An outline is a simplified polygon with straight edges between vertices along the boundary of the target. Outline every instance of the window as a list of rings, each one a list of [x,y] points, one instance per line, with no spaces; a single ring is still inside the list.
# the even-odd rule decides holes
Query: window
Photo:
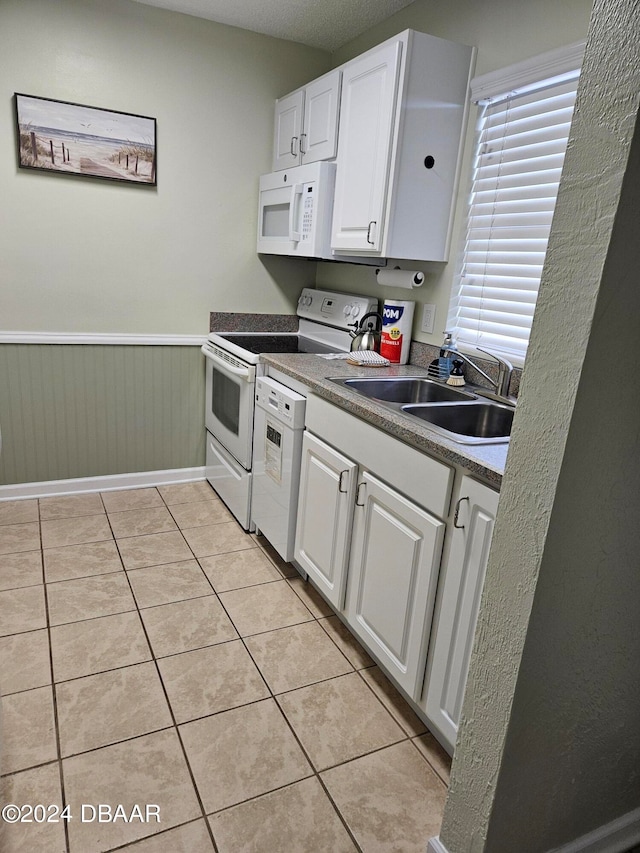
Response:
[[[454,283],[447,326],[461,348],[478,346],[498,352],[521,366],[524,362],[573,111],[583,45],[576,45],[474,80],[472,84],[472,98],[479,107],[466,235],[460,270]]]

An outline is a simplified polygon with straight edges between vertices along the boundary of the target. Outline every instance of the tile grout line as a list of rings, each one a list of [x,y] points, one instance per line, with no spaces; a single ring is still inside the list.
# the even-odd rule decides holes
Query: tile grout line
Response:
[[[349,826],[347,820],[330,794],[324,782],[321,777],[321,771],[316,768],[280,704],[275,696],[272,696],[278,709],[286,724],[292,733],[310,766],[316,779],[325,793],[344,828],[355,847],[358,853],[364,853],[361,846]]]
[[[358,758],[364,757],[366,755],[372,754],[388,747],[388,744],[366,753],[362,756],[357,756],[353,759],[333,765],[329,768],[325,768],[321,771],[316,768],[310,756],[301,741],[297,733],[285,713],[278,700],[278,696],[291,692],[297,689],[304,689],[304,687],[313,686],[311,685],[303,685],[302,687],[276,694],[272,691],[270,687],[262,673],[251,652],[244,642],[245,638],[241,636],[241,638],[246,649],[258,671],[261,675],[270,693],[270,694],[287,726],[291,732],[301,750],[309,764],[313,774],[313,778],[316,778],[322,789],[325,793],[333,808],[349,837],[353,843],[358,853],[363,853],[362,848],[350,828],[345,817],[340,810],[336,802],[335,802],[321,776],[321,772],[336,767],[345,765]],[[341,677],[355,673],[360,674],[337,644],[329,634],[320,626],[324,634],[333,644],[338,651],[352,668],[352,673],[344,673],[343,676],[336,676],[311,683],[314,684],[323,683]],[[289,587],[293,591],[304,606],[308,609],[316,623],[319,623],[321,617],[316,616],[311,610],[288,582],[290,579],[283,575],[283,578]],[[275,561],[271,559],[269,553],[262,549],[265,554],[275,567],[276,569],[280,570]],[[379,703],[384,706],[380,699],[371,691]],[[249,802],[253,799],[258,799],[259,797],[255,798],[249,798],[243,802]],[[222,809],[217,813],[222,813],[226,809]],[[395,741],[398,743],[403,742],[403,738],[399,741]],[[259,796],[264,796],[270,792],[264,792],[266,793]],[[231,808],[241,804],[234,804]],[[400,725],[399,728],[406,734]],[[259,634],[255,635],[248,635],[251,636],[259,636]],[[227,613],[227,614],[231,620],[231,616]],[[271,633],[269,632],[259,632],[262,633]],[[306,623],[297,623],[300,624],[308,624]],[[290,786],[282,786],[286,788]],[[237,629],[234,622],[234,627]],[[284,626],[287,627],[294,627],[292,626]],[[388,709],[385,708],[388,714]],[[303,581],[305,580],[301,577]]]
[[[57,694],[53,661],[53,650],[51,632],[51,625],[44,553],[44,545],[42,539],[42,522],[40,508],[40,502],[38,498],[38,512],[40,531],[40,537],[42,568],[43,591],[45,607],[45,613],[48,644],[53,709],[58,769],[61,793],[62,807],[63,811],[67,807],[66,792],[63,768],[59,719],[57,701]],[[70,853],[69,821],[65,820],[63,822],[66,852]]]
[[[260,668],[257,664],[250,650],[247,646],[245,639],[238,630],[238,628],[224,604],[215,591],[211,583],[212,588],[218,599],[225,613],[231,622],[239,637],[242,642],[245,649],[262,680],[269,694],[285,723],[290,731],[308,763],[309,767],[312,771],[313,777],[317,779],[322,788],[327,794],[328,798],[334,809],[345,830],[352,841],[358,853],[363,853],[362,849],[348,826],[346,821],[333,800],[333,798],[329,797],[325,786],[320,778],[319,774],[309,756],[303,746],[297,734],[283,711]],[[317,618],[315,615],[298,596],[298,597],[301,602],[307,609],[311,615],[313,620],[317,622]],[[260,797],[252,797],[242,802],[249,802],[252,800],[258,799]],[[241,803],[237,803],[226,808],[233,808]],[[221,813],[227,810],[225,809],[221,809],[216,813]],[[273,792],[269,791],[258,796],[265,796],[263,795]],[[281,787],[284,788],[289,787],[289,785]],[[279,568],[273,563],[277,570]],[[290,585],[287,584],[288,588],[291,589]],[[288,580],[283,576],[283,580]],[[267,700],[258,700],[262,702]],[[264,555],[269,558],[268,554]],[[295,594],[295,590],[291,591]],[[303,625],[307,623],[299,623]],[[304,778],[312,778],[310,776]],[[303,780],[295,780],[299,782]],[[290,784],[297,784],[295,782]],[[348,660],[349,665],[351,665]]]
[[[141,610],[129,579],[120,550],[118,546],[118,541],[115,536],[110,520],[109,515],[105,507],[105,512],[122,567],[122,570],[125,574],[129,588],[131,592],[135,608],[135,610],[123,612],[136,612],[139,619],[152,657],[150,661],[143,661],[142,663],[154,662],[154,663],[173,723],[172,726],[154,731],[166,731],[173,727],[176,731],[178,738],[196,796],[200,806],[205,826],[211,839],[214,851],[217,853],[218,848],[213,837],[201,799],[198,789],[195,782],[184,746],[168,695],[166,691],[158,665],[156,656],[145,626],[144,621],[142,617]],[[199,817],[194,820],[186,821],[159,833],[153,833],[152,835],[143,837],[148,839],[172,830],[180,826],[184,826],[190,823],[194,823],[201,818]],[[136,839],[121,846],[120,844],[117,848],[110,848],[113,850],[119,850],[124,849],[145,839]],[[132,738],[128,738],[123,741],[117,741],[113,743],[124,743],[153,733],[155,732],[146,732]],[[112,615],[120,615],[118,614],[107,614],[104,616],[91,617],[86,620],[74,620],[77,621],[92,621],[92,619],[101,618]],[[106,747],[102,746],[77,754],[85,754],[89,752],[96,751]],[[53,681],[53,665],[51,659],[50,663],[52,674],[52,683]],[[59,763],[60,765],[60,771],[62,774],[62,761],[60,757]],[[67,853],[69,853],[69,843],[67,837]],[[42,552],[43,566],[43,574],[44,572],[44,555]],[[50,658],[52,655],[51,642],[50,644]],[[139,665],[140,661],[138,664],[131,664],[126,666]],[[181,534],[182,532],[181,528],[177,528]],[[167,503],[163,504],[169,509]],[[47,623],[48,621],[48,610],[47,608]],[[211,585],[207,576],[206,580]],[[117,667],[115,669],[125,668],[123,667]],[[81,676],[79,678],[89,677],[87,676]],[[76,624],[74,623],[62,623],[65,624]],[[106,746],[115,745],[113,744],[107,744]],[[210,596],[200,596],[204,598]],[[164,501],[160,494],[160,498]],[[74,679],[66,679],[69,681]],[[60,750],[58,746],[59,754]]]
[[[430,730],[422,720],[421,721],[425,727],[425,732],[413,735],[404,727],[400,721],[393,713],[372,687],[362,673],[366,669],[380,668],[378,663],[372,659],[372,665],[368,667],[364,667],[358,668],[353,665],[347,656],[334,639],[324,627],[321,623],[321,626],[325,632],[325,633],[346,659],[353,669],[360,677],[375,697],[383,706],[395,722],[405,733],[407,737],[418,751],[421,756],[427,763],[431,770],[435,773],[439,780],[443,782],[448,790],[448,783],[443,778],[439,772],[424,753],[419,750],[414,742],[414,738],[420,737],[421,735],[428,734],[434,737]],[[333,611],[328,615],[316,616],[312,613],[319,624],[322,620],[333,616],[337,618],[335,613]],[[295,593],[298,594],[290,581],[298,579],[296,576],[289,577],[283,576]],[[271,561],[278,570],[279,568],[275,561],[267,551],[263,549],[265,554]],[[304,583],[308,583],[308,579],[304,579],[301,575],[300,578]],[[318,682],[312,682],[315,684],[332,679],[323,679]],[[407,702],[407,707],[414,713],[413,709]],[[297,595],[303,603],[305,603],[301,596]],[[312,589],[317,592],[316,588],[311,584]],[[290,691],[282,691],[282,694]],[[401,740],[395,743],[399,743],[403,741]],[[349,763],[347,762],[342,762],[342,764]],[[341,766],[341,764],[337,764],[336,766]],[[392,687],[395,686],[390,682]],[[356,638],[353,639],[358,642]],[[404,701],[403,697],[400,698]],[[304,685],[308,686],[312,685]]]
[[[449,785],[446,781],[441,774],[429,760],[425,754],[420,750],[415,742],[422,735],[417,735],[419,736],[410,737],[409,740],[412,744],[419,754],[426,762],[429,767],[436,776],[443,785],[448,792]]]
[[[134,590],[128,575],[118,543],[114,535],[114,539],[121,560],[125,574],[142,628],[151,653],[152,659],[169,712],[172,722],[172,727],[175,731],[197,801],[200,808],[204,824],[211,840],[214,852],[218,853],[218,849],[210,826],[207,817],[203,802],[188,757],[178,725],[154,650],[144,622]],[[156,489],[165,506],[167,506],[160,492]],[[155,833],[146,837],[153,837]],[[184,542],[188,545],[183,535]]]
[[[329,638],[338,651],[352,668],[352,672],[343,674],[348,675],[353,673],[357,673],[367,686],[373,696],[393,721],[398,727],[402,733],[403,737],[391,744],[386,744],[385,746],[377,748],[347,761],[339,763],[323,770],[323,771],[316,770],[315,766],[297,734],[278,701],[277,696],[283,694],[274,694],[261,671],[245,641],[246,638],[241,635],[238,628],[224,604],[224,602],[218,597],[219,600],[227,616],[230,620],[243,643],[244,647],[257,670],[279,711],[287,726],[293,735],[301,750],[309,764],[314,776],[318,781],[322,788],[325,792],[335,811],[357,850],[362,853],[362,849],[348,826],[346,819],[342,814],[329,792],[320,775],[320,772],[347,764],[351,761],[372,754],[395,744],[410,740],[410,737],[386,706],[364,679],[351,663],[342,651],[322,627],[320,626],[325,636]],[[289,582],[290,579],[285,576],[280,570],[278,566],[267,551],[258,542],[257,545],[266,557],[283,576],[283,580],[287,583],[288,588],[296,595],[299,600],[312,616],[313,621],[318,622],[319,618],[310,608]],[[312,682],[315,684],[333,680],[333,678],[342,676],[336,676],[328,679],[323,679],[318,682]],[[264,633],[270,633],[271,631],[260,632],[256,635],[248,635],[251,636],[258,636]],[[241,802],[249,802],[254,799],[259,799],[254,797]],[[216,813],[222,813],[226,809],[221,809]],[[233,808],[238,803],[227,808]],[[292,692],[294,691],[284,691],[284,693]],[[301,577],[301,581],[307,582]],[[296,624],[308,624],[307,622]],[[305,685],[302,687],[307,687],[312,685]],[[204,715],[203,719],[210,715]],[[293,626],[282,626],[285,627],[295,627]],[[217,594],[214,588],[214,594]],[[299,690],[304,688],[295,688]],[[246,703],[250,705],[255,703]],[[269,792],[265,792],[262,796]],[[248,532],[247,535],[252,535]],[[225,713],[223,711],[218,713]]]
[[[420,750],[418,748],[414,741],[414,739],[428,733],[433,737],[432,733],[424,723],[426,731],[422,733],[413,735],[404,727],[402,723],[394,714],[369,683],[362,673],[364,669],[380,668],[376,661],[372,659],[373,662],[371,666],[358,668],[354,666],[347,656],[334,639],[324,627],[321,623],[321,626],[325,633],[351,666],[353,670],[359,675],[361,679],[366,685],[373,695],[384,708],[394,721],[406,735],[406,738],[397,741],[394,743],[401,743],[405,740],[409,740],[432,771],[437,776],[438,780],[442,782],[448,790],[448,784],[437,769],[425,754]],[[320,624],[323,619],[336,615],[333,611],[327,616],[317,616],[311,611],[314,616],[316,621]],[[276,568],[279,569],[278,565],[268,552],[263,548],[265,554],[271,561]],[[295,593],[298,594],[293,585],[294,584],[289,583],[292,578],[287,577],[283,575],[283,576]],[[312,682],[312,684],[318,684],[332,679],[322,679],[316,682]],[[304,583],[308,583],[308,579],[304,579],[301,575],[300,578]],[[341,766],[349,762],[342,762],[333,766]],[[279,695],[293,691],[282,691]],[[303,603],[305,603],[301,596],[297,595]],[[408,707],[413,713],[415,713],[409,704]],[[295,581],[297,576],[292,576]],[[315,586],[311,588],[315,591]],[[307,687],[312,685],[303,685]],[[373,753],[364,753],[368,755]],[[375,750],[372,752],[379,751],[380,750]],[[333,769],[331,768],[324,768],[327,769]]]
[[[194,824],[201,820],[201,816],[197,818],[182,822],[172,827],[160,830],[160,831],[149,836],[145,836],[141,838],[130,841],[116,847],[111,847],[101,853],[118,853],[122,850],[126,850],[141,843],[148,841],[169,833],[177,829]],[[216,853],[218,853],[217,848],[214,848]]]
[[[359,669],[358,674],[362,680],[371,692],[379,701],[394,721],[406,735],[406,739],[410,741],[440,781],[444,782],[440,774],[426,756],[417,747],[413,742],[415,737],[416,738],[428,733],[434,736],[424,722],[425,731],[418,734],[412,734],[407,730],[403,724],[393,713],[372,687]],[[415,714],[410,705],[406,703],[410,711]],[[385,673],[380,670],[385,678]],[[396,689],[392,682],[389,683]],[[448,790],[448,784],[444,783],[447,788]],[[379,665],[375,664],[379,669]],[[416,717],[421,721],[420,717]],[[403,742],[399,740],[397,743]]]
[[[362,849],[347,824],[346,820],[334,802],[333,798],[329,796],[325,786],[308,753],[286,715],[257,663],[254,658],[243,637],[239,634],[240,638],[247,653],[263,681],[285,724],[290,731],[309,765],[312,775],[302,778],[315,778],[325,792],[339,819],[358,852],[363,853]],[[250,797],[240,803],[236,803],[226,809],[218,809],[218,814],[242,804],[256,800],[273,791],[267,791],[257,797]],[[281,790],[304,780],[297,780],[289,784],[273,790]],[[221,603],[237,632],[237,627],[224,607],[224,603]],[[312,613],[313,619],[317,622],[316,616]]]

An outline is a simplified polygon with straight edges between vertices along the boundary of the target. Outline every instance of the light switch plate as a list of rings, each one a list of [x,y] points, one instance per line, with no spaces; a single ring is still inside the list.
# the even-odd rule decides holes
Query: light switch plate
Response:
[[[436,309],[436,305],[431,303],[423,304],[423,312],[421,330],[424,332],[432,334],[434,331]]]

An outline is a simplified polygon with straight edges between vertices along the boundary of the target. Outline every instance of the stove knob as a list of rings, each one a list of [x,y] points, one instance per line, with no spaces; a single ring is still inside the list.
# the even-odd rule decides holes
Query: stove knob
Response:
[[[346,319],[347,318],[348,318],[352,312],[353,306],[349,304],[344,305],[343,313]]]
[[[354,319],[357,318],[360,313],[360,306],[358,305],[353,305],[351,310],[351,314]]]
[[[310,306],[311,306],[313,300],[311,295],[307,295],[305,298],[305,305]]]

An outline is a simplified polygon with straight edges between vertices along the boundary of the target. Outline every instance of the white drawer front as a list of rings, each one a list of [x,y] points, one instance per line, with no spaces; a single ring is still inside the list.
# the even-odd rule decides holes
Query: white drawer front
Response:
[[[370,470],[424,508],[441,518],[446,518],[449,509],[454,472],[453,468],[419,451],[321,398],[311,395],[307,401],[305,426],[340,451]]]

